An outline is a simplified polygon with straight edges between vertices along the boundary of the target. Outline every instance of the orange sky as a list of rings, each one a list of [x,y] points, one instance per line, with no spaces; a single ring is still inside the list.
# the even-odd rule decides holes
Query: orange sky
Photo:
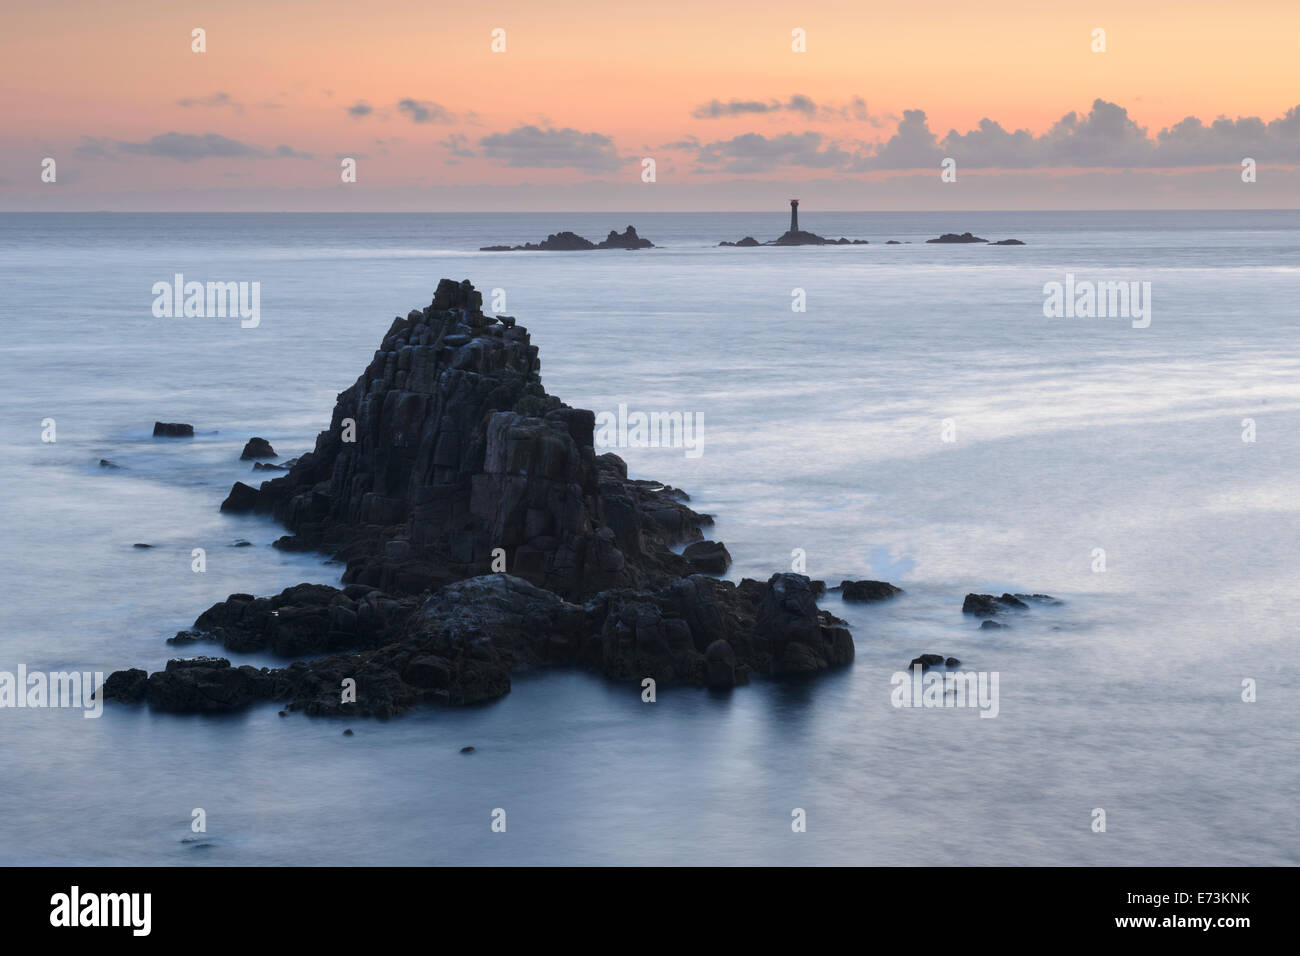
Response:
[[[456,133],[472,148],[482,137],[530,124],[608,135],[621,155],[658,155],[663,177],[689,178],[688,164],[661,147],[690,135],[707,143],[754,131],[768,136],[814,130],[833,140],[861,144],[887,140],[904,109],[924,109],[934,132],[967,131],[984,117],[1041,134],[1070,109],[1086,112],[1097,97],[1118,104],[1152,134],[1188,115],[1277,118],[1300,102],[1300,4],[1293,0],[1143,2],[994,0],[986,3],[814,2],[516,0],[453,5],[409,0],[226,0],[192,3],[150,0],[10,4],[0,36],[0,187],[0,203],[40,192],[33,165],[44,155],[60,157],[71,175],[64,185],[89,197],[125,190],[305,187],[337,181],[337,155],[364,155],[359,186],[388,187],[580,182],[594,177],[579,169],[522,169],[480,156],[455,159],[441,143]],[[268,151],[285,144],[316,159],[206,159],[193,163],[141,156],[93,164],[71,154],[84,137],[135,144],[167,132],[220,135]],[[859,95],[882,124],[819,121],[785,113],[707,120],[692,118],[692,109],[708,101],[785,99],[797,93],[836,107]],[[455,122],[415,124],[394,107],[403,98],[435,102],[456,116]],[[207,53],[190,52],[191,28],[207,29]],[[490,30],[505,28],[507,53],[490,52]],[[791,29],[807,30],[807,53],[791,52]],[[227,105],[179,107],[180,99],[209,100],[221,91]],[[1106,29],[1106,53],[1089,50],[1094,26]],[[344,111],[360,99],[376,111],[360,121]],[[630,164],[611,177],[636,178],[640,169]]]

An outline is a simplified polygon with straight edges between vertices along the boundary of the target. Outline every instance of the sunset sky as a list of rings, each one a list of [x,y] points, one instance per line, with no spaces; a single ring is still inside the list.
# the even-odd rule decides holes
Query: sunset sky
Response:
[[[8,4],[0,38],[0,210],[316,210],[761,209],[797,186],[823,208],[1256,208],[1300,206],[1300,3],[1290,0],[1047,3],[1013,0],[980,3],[804,2],[529,0],[456,4],[402,0],[225,0],[191,3],[154,0]],[[938,163],[946,156],[957,162],[957,183],[941,183]],[[357,182],[340,182],[343,157],[357,159]],[[1242,183],[1244,157],[1257,160],[1258,182]],[[191,30],[206,30],[206,53],[192,52]],[[41,182],[44,158],[56,161],[56,182]],[[641,181],[644,158],[655,159],[656,182]],[[791,50],[794,29],[806,32],[806,53]],[[495,28],[505,30],[505,53],[491,50]],[[1092,52],[1096,27],[1105,30],[1105,52]]]

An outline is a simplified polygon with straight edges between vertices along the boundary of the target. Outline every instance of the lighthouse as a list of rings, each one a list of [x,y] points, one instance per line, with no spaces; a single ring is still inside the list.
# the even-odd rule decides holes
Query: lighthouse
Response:
[[[791,199],[790,202],[791,211],[790,232],[794,233],[798,232],[798,222],[797,218],[799,201],[798,199]]]

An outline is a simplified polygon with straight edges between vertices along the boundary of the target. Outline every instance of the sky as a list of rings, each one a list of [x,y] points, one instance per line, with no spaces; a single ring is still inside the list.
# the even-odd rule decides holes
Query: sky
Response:
[[[218,0],[47,0],[6,6],[0,16],[0,211],[323,211],[758,210],[794,195],[825,209],[1300,208],[1300,3],[1295,0],[1161,0],[945,3],[731,0],[514,0],[457,4],[406,0]]]

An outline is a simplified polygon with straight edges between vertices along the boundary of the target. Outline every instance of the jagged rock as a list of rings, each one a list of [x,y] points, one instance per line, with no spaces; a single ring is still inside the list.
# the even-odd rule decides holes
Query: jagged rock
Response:
[[[542,666],[577,666],[619,679],[734,686],[756,673],[768,676],[808,673],[852,662],[855,648],[844,622],[815,606],[824,584],[790,572],[735,584],[694,571],[704,566],[725,571],[731,559],[721,542],[703,542],[701,530],[713,520],[686,507],[686,493],[649,480],[630,480],[620,457],[593,453],[594,413],[569,407],[544,391],[527,329],[482,315],[482,296],[467,282],[441,281],[430,307],[394,321],[366,372],[338,398],[330,426],[288,472],[255,488],[237,482],[221,510],[269,512],[293,532],[275,543],[283,549],[320,548],[347,562],[343,588],[303,583],[266,599],[236,593],[205,611],[176,641],[214,640],[234,652],[268,651],[286,657],[321,655],[276,669],[234,668],[221,657],[172,662],[145,680],[145,698],[163,710],[209,712],[236,709],[256,700],[288,701],[287,712],[387,718],[424,704],[469,704],[507,694],[514,671]],[[139,673],[118,671],[110,680],[126,694],[138,692]],[[340,687],[354,680],[357,700],[343,701]],[[503,549],[510,573],[488,573],[500,556]],[[684,556],[671,549],[691,542]]]
[[[855,581],[844,580],[840,583],[841,596],[844,601],[851,602],[870,602],[888,599],[902,593],[902,589],[886,582],[869,580]]]
[[[296,533],[302,547],[321,548],[348,562],[344,582],[361,582],[393,592],[414,593],[489,571],[495,549],[504,549],[510,572],[570,598],[614,587],[655,587],[686,572],[688,564],[670,546],[700,539],[705,519],[656,486],[629,482],[621,458],[593,453],[594,413],[566,406],[542,387],[536,350],[523,327],[499,328],[500,336],[486,335],[481,295],[467,282],[441,281],[431,306],[394,322],[366,372],[338,398],[331,425],[289,471],[253,490],[237,482],[222,510],[269,512]],[[397,559],[384,553],[383,542],[397,536],[410,542],[410,554]],[[355,422],[355,442],[342,441],[345,420]]]
[[[623,249],[634,249],[653,248],[652,242],[637,235],[636,229],[628,224],[624,233],[620,234],[612,229],[605,240],[598,244],[597,248],[606,249],[612,248]]]
[[[933,667],[941,665],[945,663],[945,656],[937,654],[923,654],[911,660],[908,668],[915,668],[918,666],[923,670],[927,670]]]
[[[278,457],[270,443],[263,438],[253,437],[246,443],[240,457],[243,460]]]
[[[689,573],[724,574],[731,565],[731,556],[722,542],[710,541],[700,541],[687,546],[683,553]]]
[[[156,421],[154,425],[153,432],[153,437],[193,437],[194,433],[193,426],[189,424],[179,423],[165,423]]]
[[[287,464],[280,464],[255,461],[253,467],[253,471],[288,471],[290,466]]]
[[[719,243],[719,247],[755,247],[761,245],[760,241],[748,236],[736,242],[724,241]]]
[[[985,243],[989,241],[973,235],[969,232],[961,234],[943,234],[939,237],[925,241],[930,244],[941,243]]]
[[[607,238],[599,244],[595,243],[570,231],[565,231],[548,235],[547,239],[539,243],[527,243],[515,246],[499,245],[480,247],[480,251],[582,251],[598,249],[632,249],[653,248],[652,242],[637,235],[635,228],[629,225],[623,234],[611,229]]]

